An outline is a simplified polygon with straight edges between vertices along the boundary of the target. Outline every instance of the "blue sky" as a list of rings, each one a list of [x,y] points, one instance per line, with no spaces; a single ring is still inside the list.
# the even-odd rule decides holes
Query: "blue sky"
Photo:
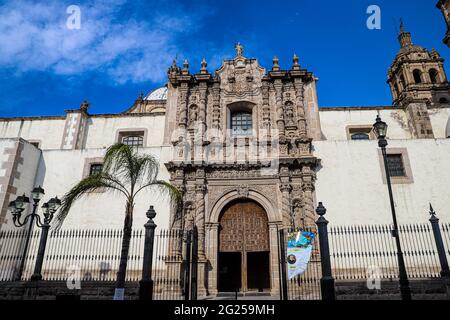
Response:
[[[212,71],[219,67],[223,59],[234,57],[234,44],[239,41],[245,48],[245,56],[257,58],[263,67],[270,68],[273,56],[278,55],[281,67],[290,68],[293,54],[299,55],[301,65],[319,77],[318,94],[320,106],[355,106],[390,105],[391,98],[386,79],[387,69],[400,48],[397,39],[399,19],[403,17],[406,27],[413,35],[413,42],[430,49],[435,47],[445,59],[450,57],[450,50],[441,42],[446,30],[441,12],[435,6],[436,0],[345,0],[239,1],[235,0],[195,1],[129,1],[121,0],[99,1],[22,1],[0,1],[0,116],[62,115],[66,109],[76,109],[84,98],[91,102],[90,113],[118,113],[128,108],[141,91],[146,93],[165,83],[167,70],[173,58],[178,55],[180,64],[185,57],[189,59],[191,72],[198,72],[203,56],[208,60],[208,69]],[[378,5],[381,9],[381,30],[369,30],[366,26],[368,5]],[[81,11],[80,29],[70,30],[66,27],[66,8],[71,5],[78,5]]]

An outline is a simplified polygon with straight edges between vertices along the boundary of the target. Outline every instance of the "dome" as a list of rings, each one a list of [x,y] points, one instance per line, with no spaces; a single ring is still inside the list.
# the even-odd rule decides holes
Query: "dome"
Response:
[[[166,86],[159,88],[152,91],[144,97],[144,100],[153,100],[151,101],[160,100],[166,100],[167,98],[167,92],[168,90]]]

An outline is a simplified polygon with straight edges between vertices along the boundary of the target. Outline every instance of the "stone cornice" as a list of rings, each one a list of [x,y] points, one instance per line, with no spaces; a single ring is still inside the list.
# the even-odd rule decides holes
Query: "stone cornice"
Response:
[[[401,109],[400,107],[396,106],[343,106],[327,107],[323,106],[318,108],[320,112],[325,111],[323,112],[330,111],[352,111],[381,110],[396,110]]]
[[[163,116],[166,114],[163,112],[158,112],[154,113],[130,113],[108,114],[93,114],[95,115],[89,114],[88,117],[91,118],[116,118],[139,117],[148,117]],[[32,116],[28,117],[6,117],[0,118],[0,121],[23,121],[46,120],[65,120],[67,116]]]

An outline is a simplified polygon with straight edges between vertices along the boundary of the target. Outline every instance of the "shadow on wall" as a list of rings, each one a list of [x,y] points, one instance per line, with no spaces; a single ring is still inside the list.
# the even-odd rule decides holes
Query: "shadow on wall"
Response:
[[[446,131],[446,138],[450,138],[450,116],[447,122]]]
[[[44,180],[46,172],[46,166],[42,150],[40,150],[40,156],[36,174],[35,176],[35,180],[34,182],[35,186],[42,186],[45,190],[45,188],[43,185]]]

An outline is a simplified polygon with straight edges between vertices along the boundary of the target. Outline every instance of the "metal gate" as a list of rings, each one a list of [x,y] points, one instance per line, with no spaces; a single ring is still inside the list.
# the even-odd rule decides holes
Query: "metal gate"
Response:
[[[197,283],[198,261],[198,236],[196,228],[188,231],[176,230],[164,231],[157,235],[155,243],[156,245],[154,264],[154,300],[197,300]]]
[[[321,274],[321,263],[317,227],[311,227],[309,228],[288,228],[278,229],[278,246],[279,262],[280,284],[280,299],[285,300],[321,300],[321,288],[320,284]],[[287,250],[287,244],[288,234],[291,232],[296,232],[299,231],[307,231],[315,234],[313,245],[313,251],[306,272],[289,280],[288,275],[286,262]]]

